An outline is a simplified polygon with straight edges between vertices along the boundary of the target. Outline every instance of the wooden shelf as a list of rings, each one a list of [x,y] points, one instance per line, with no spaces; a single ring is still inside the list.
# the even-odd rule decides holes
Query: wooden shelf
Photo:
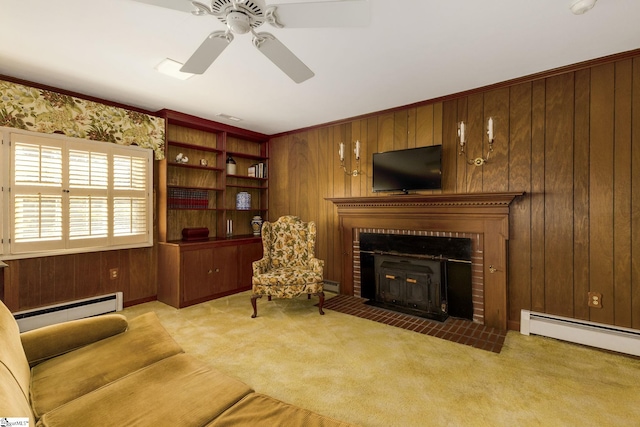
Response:
[[[189,149],[191,149],[210,152],[222,154],[223,150],[214,147],[210,147],[194,144],[175,141],[167,141],[167,144],[173,146]]]
[[[171,162],[167,165],[173,167],[187,168],[204,170],[218,172],[223,172],[224,170],[223,168],[213,167],[196,164],[188,163]]]

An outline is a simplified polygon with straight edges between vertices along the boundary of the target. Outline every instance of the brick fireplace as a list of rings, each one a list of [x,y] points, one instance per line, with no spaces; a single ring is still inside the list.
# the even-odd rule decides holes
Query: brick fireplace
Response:
[[[424,235],[440,235],[446,237],[467,237],[472,239],[472,285],[474,304],[473,321],[502,330],[507,330],[507,265],[507,247],[509,236],[509,205],[521,192],[505,193],[440,194],[347,198],[328,198],[337,206],[341,236],[341,244],[343,259],[341,293],[360,297],[362,288],[360,270],[359,238],[360,232],[401,233]]]
[[[483,242],[482,235],[477,233],[460,233],[414,230],[372,229],[359,228],[354,230],[353,252],[353,285],[354,287],[353,296],[359,297],[363,297],[362,284],[361,256],[360,249],[360,238],[361,234],[375,234],[409,236],[432,237],[444,238],[469,239],[471,243],[471,294],[473,310],[472,311],[472,319],[475,323],[484,324],[484,287],[482,271],[483,255]]]

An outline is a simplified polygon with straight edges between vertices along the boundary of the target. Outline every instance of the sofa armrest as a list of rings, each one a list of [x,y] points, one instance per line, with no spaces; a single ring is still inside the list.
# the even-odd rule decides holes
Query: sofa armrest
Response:
[[[253,276],[254,275],[255,276],[261,274],[263,274],[267,272],[269,268],[270,260],[268,257],[264,257],[252,263]]]
[[[43,327],[20,334],[23,347],[28,360],[31,367],[46,360],[101,340],[121,333],[127,330],[128,324],[126,316],[118,314],[109,314],[100,316],[70,321]]]

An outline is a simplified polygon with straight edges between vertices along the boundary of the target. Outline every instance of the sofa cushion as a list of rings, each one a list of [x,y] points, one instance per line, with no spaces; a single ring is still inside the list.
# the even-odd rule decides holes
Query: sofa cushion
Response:
[[[11,418],[28,418],[31,426],[35,426],[34,418],[28,401],[25,397],[20,387],[11,373],[4,364],[0,364],[0,416]]]
[[[4,304],[0,301],[0,363],[5,366],[20,387],[23,398],[28,402],[29,391],[30,369],[25,353],[22,346],[18,324],[12,314]],[[1,417],[6,415],[0,412]]]
[[[214,369],[190,355],[182,354],[165,359],[94,391],[45,414],[38,423],[37,427],[56,426],[72,427],[141,426],[201,426],[205,425],[252,391],[247,385]]]
[[[258,393],[252,393],[244,398],[238,403],[226,411],[219,417],[210,423],[206,427],[240,427],[245,426],[257,427],[262,426],[266,427],[286,425],[293,426],[318,427],[346,427],[352,425],[315,413],[308,410],[285,403],[271,397]]]
[[[38,364],[32,369],[31,388],[31,401],[35,416],[38,418],[47,412],[139,369],[168,357],[182,352],[181,348],[171,337],[161,324],[154,313],[147,313],[129,321],[129,329],[125,332],[102,340]]]

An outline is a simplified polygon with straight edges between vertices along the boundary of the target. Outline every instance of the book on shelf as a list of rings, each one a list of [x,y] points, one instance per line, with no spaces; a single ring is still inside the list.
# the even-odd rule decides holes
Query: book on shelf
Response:
[[[167,200],[167,207],[170,209],[207,209],[209,205],[209,196],[208,191],[196,189],[178,188],[169,188]]]
[[[248,169],[248,176],[251,177],[263,178],[267,178],[267,167],[266,163],[262,162],[260,162],[250,166]]]

